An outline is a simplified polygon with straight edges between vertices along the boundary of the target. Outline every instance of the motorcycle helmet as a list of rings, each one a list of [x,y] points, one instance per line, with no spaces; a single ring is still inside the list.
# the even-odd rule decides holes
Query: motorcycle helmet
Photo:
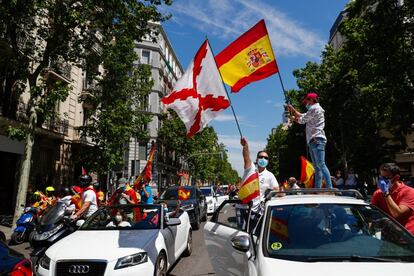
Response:
[[[100,189],[100,183],[99,182],[95,182],[94,184],[93,182],[93,188],[97,191],[101,190]]]
[[[53,186],[48,186],[47,188],[46,186],[45,192],[46,196],[50,197],[55,195],[55,190]]]
[[[78,186],[72,186],[71,188],[72,192],[74,195],[77,194],[81,194],[82,192],[82,188]]]
[[[92,177],[89,175],[82,175],[82,177],[81,175],[79,179],[80,183],[81,188],[82,187],[86,187],[90,185],[92,181]]]

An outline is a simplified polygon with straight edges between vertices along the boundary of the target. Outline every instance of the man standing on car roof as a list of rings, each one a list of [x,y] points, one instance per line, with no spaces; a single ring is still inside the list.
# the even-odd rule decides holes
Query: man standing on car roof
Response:
[[[325,180],[326,188],[332,188],[331,176],[328,168],[325,163],[325,148],[327,140],[324,131],[325,121],[324,112],[325,112],[318,102],[318,95],[315,93],[308,93],[303,101],[303,103],[308,111],[303,114],[297,111],[292,105],[288,105],[288,109],[293,116],[295,121],[300,124],[306,124],[306,139],[311,157],[312,162],[315,168],[315,188],[322,188],[322,175]]]

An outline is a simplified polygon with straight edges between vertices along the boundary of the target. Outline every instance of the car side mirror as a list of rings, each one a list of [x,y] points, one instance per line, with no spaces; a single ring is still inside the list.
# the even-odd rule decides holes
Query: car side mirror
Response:
[[[167,224],[165,225],[170,226],[177,226],[181,224],[181,220],[178,218],[170,218],[164,222]]]
[[[250,239],[248,236],[242,235],[244,236],[237,236],[233,238],[232,237],[231,244],[232,242],[232,247],[237,250],[242,252],[246,252],[249,251],[250,247]]]

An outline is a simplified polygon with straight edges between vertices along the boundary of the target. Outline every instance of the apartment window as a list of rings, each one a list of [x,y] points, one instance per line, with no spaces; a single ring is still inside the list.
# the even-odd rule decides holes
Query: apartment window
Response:
[[[141,160],[146,160],[147,158],[147,143],[141,142],[139,144],[138,158]]]
[[[144,50],[142,52],[142,63],[149,64],[150,64],[150,51]]]

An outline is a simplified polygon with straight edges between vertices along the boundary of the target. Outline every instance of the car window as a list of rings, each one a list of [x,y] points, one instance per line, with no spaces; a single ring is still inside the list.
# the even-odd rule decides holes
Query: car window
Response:
[[[219,211],[216,215],[217,216],[216,221],[218,223],[238,230],[245,231],[247,227],[247,223],[249,215],[249,211],[248,206],[243,204],[231,202],[225,202],[220,206]]]
[[[383,258],[391,258],[401,260],[414,260],[414,237],[405,231],[396,223],[377,209],[367,205],[318,204],[302,204],[300,205],[277,206],[271,207],[266,218],[266,235],[263,241],[264,254],[269,257],[301,261],[310,261],[317,257],[342,257],[357,256]]]
[[[85,221],[80,230],[100,230],[129,229],[133,230],[144,229],[158,229],[161,222],[160,219],[160,205],[149,205],[135,206],[127,205],[121,206],[109,206],[101,209],[94,213],[90,218]]]
[[[168,188],[168,189],[164,191],[160,197],[161,200],[180,200],[184,201],[190,199],[194,199],[195,197],[195,193],[193,188],[189,187],[175,187],[171,188]]]
[[[211,188],[202,188],[200,189],[202,193],[203,194],[206,196],[212,196],[212,192]]]

